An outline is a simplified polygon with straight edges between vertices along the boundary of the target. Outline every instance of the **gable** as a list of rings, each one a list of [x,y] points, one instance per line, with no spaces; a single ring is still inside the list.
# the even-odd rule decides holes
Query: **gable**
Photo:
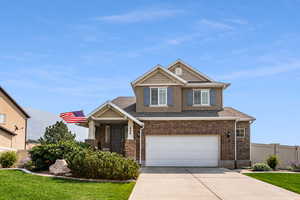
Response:
[[[164,74],[160,71],[157,71],[155,72],[140,83],[141,84],[162,84],[171,83],[176,84],[177,82],[171,78]]]
[[[121,117],[115,117],[119,115],[124,119],[129,119],[133,121],[139,125],[142,126],[144,125],[144,123],[140,121],[127,112],[120,108],[116,105],[109,101],[106,102],[97,108],[88,115],[87,118],[92,118],[96,116],[100,117],[100,118],[119,118]],[[113,111],[107,113],[105,112],[109,110]],[[103,117],[102,116],[102,114],[105,114],[106,117]],[[112,117],[107,117],[108,116],[114,116]],[[114,112],[116,113],[111,113]]]
[[[114,110],[110,107],[110,108],[108,107],[106,107],[93,114],[93,117],[100,118],[124,118],[124,116],[123,116],[118,112]]]
[[[194,69],[190,66],[185,63],[182,62],[184,61],[176,61],[176,62],[170,65],[168,69],[175,74],[176,67],[177,68],[181,68],[182,72],[182,74],[181,75],[177,75],[187,81],[198,82],[213,82],[213,80],[208,77],[200,72],[199,72],[195,69]]]
[[[0,103],[4,106],[5,103],[7,107],[8,106],[12,108],[22,116],[25,118],[30,118],[30,117],[20,105],[19,107],[19,104],[4,90],[0,85],[0,100],[2,100],[2,104],[0,101]]]
[[[159,65],[153,68],[149,71],[131,83],[133,87],[137,86],[150,85],[158,85],[162,84],[166,85],[182,85],[186,84],[186,81],[168,70]]]

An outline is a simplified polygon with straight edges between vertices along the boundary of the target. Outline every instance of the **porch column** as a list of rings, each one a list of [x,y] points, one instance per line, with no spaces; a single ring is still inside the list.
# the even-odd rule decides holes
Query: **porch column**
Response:
[[[95,140],[95,124],[94,120],[90,120],[92,121],[89,121],[89,130],[88,139],[93,140]]]
[[[90,120],[89,123],[89,128],[88,139],[87,139],[84,141],[92,146],[92,147],[96,147],[95,132],[95,124],[94,120]]]
[[[134,139],[134,122],[132,120],[128,120],[128,124],[127,137],[125,138],[124,149],[125,157],[128,157],[133,159],[136,160],[136,141]]]

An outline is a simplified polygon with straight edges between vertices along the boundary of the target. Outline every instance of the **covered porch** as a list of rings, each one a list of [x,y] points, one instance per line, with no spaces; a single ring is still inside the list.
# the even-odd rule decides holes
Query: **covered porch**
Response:
[[[114,152],[133,159],[139,161],[140,159],[139,146],[140,148],[140,135],[143,123],[138,120],[117,106],[109,102],[107,102],[101,106],[91,113],[88,117],[88,121],[80,125],[90,128],[89,129],[88,137],[85,141],[97,149],[104,151]]]

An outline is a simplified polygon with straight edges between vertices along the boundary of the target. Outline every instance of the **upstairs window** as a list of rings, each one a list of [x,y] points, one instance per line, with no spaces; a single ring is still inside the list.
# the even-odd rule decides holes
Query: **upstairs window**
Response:
[[[236,136],[241,138],[245,137],[245,128],[237,128],[236,132]]]
[[[150,105],[155,106],[166,106],[167,104],[167,88],[160,87],[158,88],[150,88]]]
[[[5,123],[6,119],[6,115],[5,114],[1,114],[0,112],[0,124],[1,124]]]
[[[210,104],[210,93],[209,89],[194,89],[193,92],[193,105],[198,106],[209,106]]]
[[[210,90],[205,89],[207,90],[201,90],[201,105],[210,105],[210,99],[209,96],[210,98],[209,91]]]

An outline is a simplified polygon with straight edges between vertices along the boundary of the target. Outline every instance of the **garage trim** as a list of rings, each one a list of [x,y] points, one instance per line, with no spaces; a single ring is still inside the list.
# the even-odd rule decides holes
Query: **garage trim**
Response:
[[[201,137],[205,137],[206,135],[206,142],[211,141],[212,141],[212,145],[214,145],[214,140],[212,139],[207,138],[207,136],[212,136],[210,137],[216,136],[217,142],[216,146],[217,149],[214,155],[214,151],[215,150],[211,149],[212,155],[210,156],[216,156],[216,165],[191,165],[191,162],[184,166],[206,167],[217,167],[220,165],[221,149],[221,138],[219,134],[202,134],[196,135],[198,134],[188,135],[184,135],[180,134],[182,135],[146,135],[145,138],[145,160],[144,162],[145,166],[155,166],[157,165],[149,165],[147,161],[147,158],[149,158],[150,150],[155,156],[155,151],[149,149],[149,138],[151,137],[155,137],[159,138],[160,137],[164,137],[163,141],[164,140],[169,140],[165,138],[169,136],[171,141],[172,137],[174,138],[173,144],[176,144],[176,138],[174,137],[196,137],[195,139],[199,140],[199,142],[201,141]],[[170,164],[166,164],[166,166],[181,166],[180,164],[178,165],[175,163],[174,165]],[[193,144],[195,144],[192,148],[199,147],[196,143]],[[169,156],[167,155],[158,155],[164,157]],[[165,152],[169,148],[165,148],[163,152]],[[158,164],[157,166],[163,166],[163,164]],[[203,151],[200,146],[199,151]],[[184,149],[188,152],[190,150],[186,149]],[[170,145],[170,150],[172,150],[172,148]],[[201,152],[200,154],[196,155],[196,156],[200,155],[201,157]],[[197,161],[200,161],[202,159],[198,157],[200,160]],[[163,146],[165,145],[161,144],[163,148]],[[153,143],[154,139],[152,139]],[[179,155],[179,159],[180,161],[180,157]],[[208,160],[208,162],[212,162],[210,161]],[[190,140],[193,141],[194,139]],[[159,139],[156,140],[159,141]],[[150,147],[153,148],[155,147]],[[176,158],[175,161],[176,163]]]

